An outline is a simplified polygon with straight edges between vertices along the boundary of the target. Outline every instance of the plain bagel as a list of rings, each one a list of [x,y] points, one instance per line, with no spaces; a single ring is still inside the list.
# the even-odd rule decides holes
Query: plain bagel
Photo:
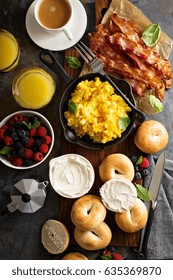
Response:
[[[136,202],[132,208],[122,213],[115,213],[115,219],[117,224],[121,230],[128,233],[132,233],[136,232],[140,230],[146,225],[148,217],[148,213],[145,205],[141,199],[137,198]]]
[[[163,125],[163,124],[157,121],[153,120],[146,120],[139,126],[135,134],[134,141],[135,145],[143,152],[149,154],[154,154],[165,148],[168,143],[169,138],[168,133],[166,129]]]
[[[70,238],[69,232],[66,226],[62,223],[56,220],[48,219],[44,224],[42,228],[41,234],[41,238],[43,246],[46,248],[49,253],[53,254],[57,254],[61,253],[65,251],[69,244]]]
[[[101,203],[101,198],[95,195],[84,195],[75,201],[72,206],[71,213],[71,219],[74,225],[83,230],[91,230],[95,228],[101,224],[104,220],[106,216],[106,210],[105,206]]]
[[[63,256],[62,260],[88,260],[88,259],[85,255],[78,252],[71,252],[67,253],[67,254]]]
[[[103,182],[105,182],[111,179],[125,178],[131,181],[133,180],[134,176],[134,167],[131,161],[126,155],[118,153],[113,154],[109,155],[108,156],[104,158],[99,167],[99,171],[100,177]]]
[[[112,233],[111,230],[108,225],[104,222],[102,222],[98,227],[92,230],[83,231],[76,227],[75,228],[74,233],[74,237],[77,243],[83,248],[87,250],[97,250],[105,248],[110,242],[112,237]]]

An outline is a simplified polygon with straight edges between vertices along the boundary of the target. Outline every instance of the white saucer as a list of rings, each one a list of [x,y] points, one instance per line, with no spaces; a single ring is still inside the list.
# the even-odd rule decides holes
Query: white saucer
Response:
[[[79,0],[74,0],[72,1],[73,11],[73,17],[71,21],[69,22],[69,26],[72,31],[74,37],[71,41],[65,36],[64,32],[59,32],[54,35],[45,30],[41,27],[38,24],[34,16],[34,9],[36,2],[36,0],[31,4],[31,5],[27,11],[25,23],[28,34],[34,43],[41,47],[45,49],[48,49],[52,51],[58,51],[67,49],[71,47],[77,43],[80,40],[84,33],[86,29],[87,23],[87,17],[86,12],[83,6]]]

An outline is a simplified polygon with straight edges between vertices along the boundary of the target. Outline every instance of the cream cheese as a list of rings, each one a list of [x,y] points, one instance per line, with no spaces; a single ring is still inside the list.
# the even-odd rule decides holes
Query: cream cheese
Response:
[[[94,170],[91,164],[86,158],[81,156],[77,154],[68,154],[52,159],[49,164],[50,167],[49,172],[50,181],[53,188],[57,193],[65,197],[70,198],[76,198],[81,196],[87,193],[91,188],[94,182],[95,177],[94,174]]]
[[[135,203],[137,198],[137,191],[135,186],[128,179],[120,178],[118,179],[112,179],[107,181],[100,189],[100,194],[103,203],[107,209],[112,211],[121,213],[132,208],[132,207]]]

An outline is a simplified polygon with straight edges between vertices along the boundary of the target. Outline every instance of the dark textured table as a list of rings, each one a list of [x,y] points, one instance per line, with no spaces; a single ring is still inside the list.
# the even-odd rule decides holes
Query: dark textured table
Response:
[[[13,185],[22,178],[34,178],[46,181],[49,177],[48,172],[48,163],[51,157],[59,156],[60,147],[61,143],[60,138],[61,127],[59,119],[58,110],[59,103],[62,92],[61,80],[41,63],[38,58],[41,48],[34,44],[28,35],[25,26],[25,17],[27,11],[33,0],[0,0],[0,28],[8,30],[17,38],[20,46],[21,54],[19,64],[15,69],[8,73],[0,73],[0,120],[11,113],[22,109],[16,104],[12,96],[11,87],[13,79],[18,71],[22,69],[26,66],[39,66],[46,69],[53,77],[57,85],[56,93],[50,105],[38,111],[46,116],[53,126],[55,133],[55,144],[51,154],[44,164],[42,164],[33,170],[21,171],[11,169],[0,163],[0,208],[10,202],[10,192]],[[0,259],[53,259],[54,257],[47,252],[42,246],[40,236],[41,227],[46,220],[52,218],[57,218],[58,200],[53,189],[49,186],[47,189],[47,197],[43,208],[33,214],[23,214],[18,211],[0,217]],[[155,23],[160,22],[162,28],[169,36],[173,38],[173,8],[171,0],[162,1],[160,0],[148,0],[144,1],[131,1],[137,6]],[[173,108],[172,104],[173,96],[173,88],[166,93],[164,104],[164,110],[161,114],[157,114],[149,117],[161,121],[168,130],[170,138],[167,148],[167,158],[172,159],[173,151]],[[87,28],[85,34],[94,29],[94,0],[83,1],[87,12],[88,20]],[[54,53],[59,61],[63,62],[63,51],[59,51]],[[173,56],[171,52],[170,61],[173,69]]]

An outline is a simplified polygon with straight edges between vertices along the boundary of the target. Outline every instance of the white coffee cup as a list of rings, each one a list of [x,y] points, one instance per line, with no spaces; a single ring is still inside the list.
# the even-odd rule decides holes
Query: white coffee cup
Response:
[[[69,40],[73,40],[73,35],[69,27],[69,24],[72,19],[73,13],[72,5],[70,0],[37,0],[34,10],[34,12],[35,18],[37,22],[43,29],[47,31],[55,34],[59,32],[64,32],[64,33]]]

